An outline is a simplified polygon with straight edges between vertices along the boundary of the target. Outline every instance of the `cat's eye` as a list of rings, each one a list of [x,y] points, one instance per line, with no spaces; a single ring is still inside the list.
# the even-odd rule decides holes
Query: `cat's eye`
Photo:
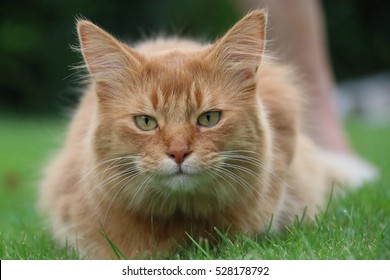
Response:
[[[217,111],[208,111],[210,112],[206,112],[199,116],[198,121],[198,125],[206,127],[210,127],[214,126],[219,122],[221,114],[221,112]]]
[[[154,129],[157,128],[158,124],[156,120],[152,117],[145,115],[138,115],[140,116],[135,116],[135,122],[138,128],[144,131],[149,131]]]

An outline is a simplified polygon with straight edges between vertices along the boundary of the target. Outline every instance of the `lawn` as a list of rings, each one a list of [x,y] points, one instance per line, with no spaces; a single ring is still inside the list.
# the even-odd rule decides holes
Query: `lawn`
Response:
[[[350,138],[357,151],[366,158],[377,164],[381,171],[381,180],[338,199],[332,198],[328,210],[319,216],[315,224],[305,224],[298,221],[291,227],[280,233],[272,233],[254,238],[239,236],[232,242],[222,236],[225,241],[217,248],[211,249],[207,244],[194,241],[192,248],[183,248],[171,256],[172,259],[342,259],[390,259],[390,125],[372,126],[349,120],[347,127]],[[19,117],[11,115],[0,115],[0,259],[78,259],[77,254],[69,249],[56,247],[35,208],[37,190],[42,166],[63,139],[66,122],[57,118],[29,117]]]

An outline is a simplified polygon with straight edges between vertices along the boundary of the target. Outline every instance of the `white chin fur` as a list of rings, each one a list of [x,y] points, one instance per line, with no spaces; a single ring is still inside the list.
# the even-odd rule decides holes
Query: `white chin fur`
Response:
[[[180,175],[174,175],[167,179],[166,182],[168,187],[174,190],[182,190],[184,191],[192,189],[196,184],[194,184],[194,178],[188,178],[191,176],[182,174]]]
[[[193,167],[197,165],[195,165],[194,161],[189,158],[180,166],[171,159],[165,159],[162,163],[162,167],[160,170],[160,172],[165,175],[159,175],[156,179],[156,183],[163,186],[168,188],[174,191],[185,192],[191,191],[204,182],[204,175],[200,175],[195,171],[201,171]]]

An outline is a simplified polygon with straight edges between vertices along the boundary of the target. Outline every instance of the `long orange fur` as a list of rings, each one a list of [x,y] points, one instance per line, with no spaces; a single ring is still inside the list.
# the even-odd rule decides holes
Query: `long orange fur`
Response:
[[[333,184],[347,181],[345,175],[332,173],[331,162],[323,160],[318,149],[302,132],[300,118],[302,93],[294,79],[294,74],[288,67],[274,63],[264,54],[265,42],[266,15],[264,11],[253,11],[242,19],[214,44],[206,45],[178,38],[152,40],[141,43],[133,48],[120,42],[98,27],[85,20],[78,21],[78,32],[83,56],[90,75],[90,84],[72,120],[64,146],[47,168],[40,196],[41,209],[46,213],[56,239],[77,249],[82,257],[96,259],[115,258],[114,250],[100,232],[105,232],[112,242],[129,258],[142,258],[155,255],[163,256],[189,241],[188,234],[196,240],[202,237],[213,241],[219,239],[215,228],[233,235],[238,232],[250,235],[263,232],[269,226],[278,229],[290,224],[296,216],[306,215],[310,220],[324,206]],[[221,118],[214,127],[202,127],[197,122],[198,116],[207,111],[221,111]],[[133,121],[136,115],[147,115],[157,119],[158,127],[150,131],[142,131]],[[168,155],[171,148],[185,147],[190,153],[181,164],[182,173],[178,172],[178,164]]]

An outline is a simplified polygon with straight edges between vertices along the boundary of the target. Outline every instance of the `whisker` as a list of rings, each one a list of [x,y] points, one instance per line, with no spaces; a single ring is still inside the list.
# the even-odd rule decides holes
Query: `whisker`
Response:
[[[110,194],[110,192],[114,190],[118,184],[119,184],[125,180],[128,179],[132,179],[136,176],[138,172],[133,170],[126,170],[124,171],[119,173],[112,176],[108,179],[97,186],[95,189],[99,188],[103,189],[106,185],[108,185],[112,182],[117,181],[115,180],[120,180],[120,181],[116,183],[107,190],[103,196],[101,200],[102,201],[104,200],[106,196]]]
[[[150,173],[146,175],[138,185],[137,183],[136,192],[131,196],[133,196],[132,199],[129,204],[129,208],[133,208],[135,207],[134,203],[137,197],[143,197],[143,195],[146,190],[145,186],[147,186],[154,177],[154,174]]]
[[[244,180],[232,172],[221,166],[217,166],[213,169],[220,172],[215,173],[218,175],[222,175],[220,177],[224,179],[226,182],[230,182],[223,176],[227,176],[228,177],[235,182],[242,188],[247,191],[248,191],[254,196],[251,190],[251,186]],[[241,195],[238,189],[233,186],[234,185],[229,184],[232,189],[240,196]]]
[[[130,167],[128,168],[115,173],[110,176],[103,179],[102,176],[100,176],[101,178],[98,184],[95,185],[90,188],[89,193],[98,191],[100,189],[101,191],[104,187],[106,185],[112,181],[119,179],[120,177],[128,175],[128,173],[135,173],[137,172],[137,168],[133,167]]]
[[[222,174],[226,175],[230,178],[239,183],[240,183],[244,184],[241,186],[245,189],[249,189],[248,190],[252,188],[252,186],[242,178],[238,175],[230,170],[226,168],[225,168],[222,164],[218,166],[217,165],[216,170],[221,171]]]
[[[221,175],[217,173],[219,172],[216,170],[212,170],[215,168],[205,171],[214,179],[214,181],[218,181],[217,180],[214,176],[215,175],[223,179],[229,186],[232,190],[236,191],[236,190],[232,184],[225,178]],[[224,202],[223,201],[220,194],[219,193],[220,190],[217,190],[217,189],[213,183],[212,181],[212,184],[213,188],[215,195],[216,193],[217,198],[220,202]]]
[[[275,176],[274,172],[264,164],[264,162],[253,156],[242,155],[241,153],[249,153],[254,154],[260,157],[260,159],[264,157],[260,154],[256,152],[243,150],[232,150],[230,151],[225,151],[221,152],[221,156],[226,159],[241,161],[249,163],[252,163],[258,166],[262,169],[268,172],[272,175]]]
[[[113,187],[112,187],[110,191],[114,189],[115,188],[123,182],[124,182],[119,188],[118,190],[112,199],[108,207],[103,220],[104,222],[102,223],[106,223],[105,222],[108,216],[109,212],[113,205],[113,204],[117,197],[124,189],[130,182],[132,180],[136,177],[140,175],[139,173],[134,175],[133,175],[129,177],[123,179],[119,182]]]
[[[258,173],[246,167],[240,165],[227,163],[226,162],[222,162],[221,165],[230,168],[242,171],[246,173],[251,175],[260,180],[264,180],[265,178]]]
[[[91,167],[89,171],[79,179],[79,181],[73,186],[76,187],[89,177],[93,173],[99,168],[104,165],[108,163],[110,163],[110,164],[124,160],[135,159],[139,159],[140,157],[141,156],[131,155],[126,155],[124,156],[122,155],[117,157],[104,160],[95,164],[95,165]]]
[[[270,204],[265,198],[263,194],[258,190],[257,190],[252,186],[243,178],[237,174],[230,170],[222,166],[219,166],[218,169],[220,170],[227,176],[236,182],[242,188],[246,191],[248,191],[255,199],[256,197],[255,193],[256,194],[263,198],[268,204]]]

